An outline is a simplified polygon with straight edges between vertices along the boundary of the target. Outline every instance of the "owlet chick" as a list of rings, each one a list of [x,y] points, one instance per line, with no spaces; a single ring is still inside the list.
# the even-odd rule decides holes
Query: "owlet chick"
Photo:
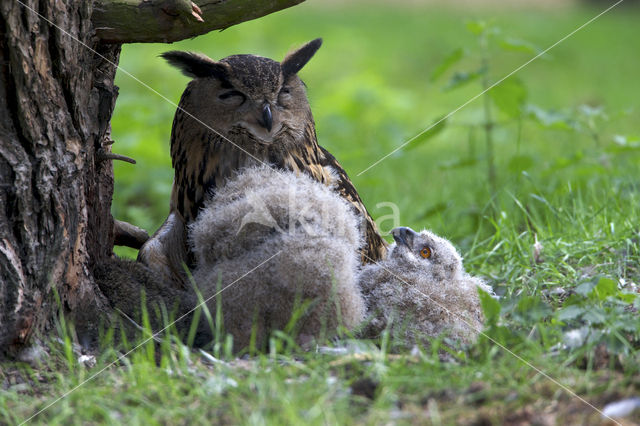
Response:
[[[218,295],[208,301],[209,310],[214,314],[219,302],[225,330],[234,337],[234,351],[249,346],[253,337],[257,348],[265,346],[270,332],[294,327],[299,341],[333,336],[341,326],[352,330],[364,319],[365,307],[357,281],[359,262],[358,250],[363,240],[358,221],[349,203],[326,186],[306,176],[262,166],[245,169],[218,191],[207,203],[196,221],[189,226],[189,240],[198,262],[192,277],[205,298]]]
[[[483,327],[484,321],[477,288],[492,294],[492,289],[480,279],[467,274],[463,268],[461,256],[449,241],[426,230],[418,233],[409,228],[403,227],[392,230],[395,243],[391,246],[388,258],[375,264],[365,266],[361,274],[360,283],[371,317],[367,335],[372,338],[389,326],[393,336],[399,338],[407,345],[417,341],[428,343],[428,339],[445,332],[453,339],[466,343],[473,342]]]

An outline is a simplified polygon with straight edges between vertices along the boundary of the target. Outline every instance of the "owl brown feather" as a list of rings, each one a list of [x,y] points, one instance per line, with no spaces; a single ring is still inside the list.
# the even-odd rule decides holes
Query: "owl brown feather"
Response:
[[[206,198],[237,171],[248,166],[265,163],[274,167],[308,174],[316,180],[331,185],[339,194],[350,202],[363,222],[366,244],[361,250],[363,263],[383,258],[386,251],[386,245],[350,179],[336,158],[318,144],[313,117],[307,100],[305,86],[296,74],[320,47],[321,40],[317,39],[292,52],[280,63],[267,58],[251,55],[234,55],[217,62],[202,55],[184,52],[166,52],[163,57],[193,78],[182,95],[173,123],[171,137],[171,156],[175,173],[171,201],[172,227],[183,228],[195,220]],[[157,236],[173,235],[184,245],[185,230],[163,227],[158,231]],[[147,261],[157,255],[142,247],[140,260]],[[186,246],[187,264],[193,265]]]

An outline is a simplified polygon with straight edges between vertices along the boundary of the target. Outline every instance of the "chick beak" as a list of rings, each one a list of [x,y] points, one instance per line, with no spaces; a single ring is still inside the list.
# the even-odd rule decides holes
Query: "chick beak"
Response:
[[[272,128],[272,114],[271,109],[269,103],[265,103],[262,109],[262,119],[259,124],[268,130],[270,132]]]
[[[391,233],[395,241],[399,245],[403,245],[408,248],[411,249],[414,240],[414,236],[418,234],[410,228],[406,227],[400,227],[392,229]]]

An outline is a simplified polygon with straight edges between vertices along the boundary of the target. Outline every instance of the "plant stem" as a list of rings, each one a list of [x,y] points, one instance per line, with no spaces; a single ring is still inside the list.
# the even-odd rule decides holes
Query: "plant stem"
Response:
[[[522,115],[519,115],[517,121],[517,131],[516,148],[516,152],[515,156],[517,160],[520,155],[521,142],[522,138],[522,130],[523,124]],[[523,170],[517,169],[515,195],[518,196],[520,187],[520,181]]]
[[[484,101],[484,126],[486,144],[487,156],[488,180],[492,198],[497,192],[493,139],[493,130],[494,124],[492,120],[491,101],[485,92]],[[480,40],[480,42],[482,53],[482,68],[485,71],[483,75],[482,82],[483,90],[485,91],[490,87],[489,74],[488,41],[488,35],[483,35]]]

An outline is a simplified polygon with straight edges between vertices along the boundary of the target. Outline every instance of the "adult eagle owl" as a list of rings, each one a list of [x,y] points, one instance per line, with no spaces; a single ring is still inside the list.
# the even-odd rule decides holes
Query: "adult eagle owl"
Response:
[[[194,260],[186,244],[186,226],[195,220],[208,194],[212,193],[239,169],[262,162],[277,168],[306,173],[317,181],[331,183],[338,193],[350,202],[363,222],[366,241],[361,250],[363,263],[383,258],[386,252],[386,245],[349,178],[334,156],[318,144],[314,122],[303,83],[296,73],[313,57],[323,41],[317,38],[287,55],[282,62],[254,55],[235,55],[216,61],[202,55],[188,52],[172,51],[162,55],[169,63],[181,69],[184,74],[193,78],[184,92],[174,119],[171,136],[171,155],[175,174],[169,216],[164,224],[140,251],[139,260],[156,269],[163,269],[175,279],[182,276],[182,262],[192,267]]]

